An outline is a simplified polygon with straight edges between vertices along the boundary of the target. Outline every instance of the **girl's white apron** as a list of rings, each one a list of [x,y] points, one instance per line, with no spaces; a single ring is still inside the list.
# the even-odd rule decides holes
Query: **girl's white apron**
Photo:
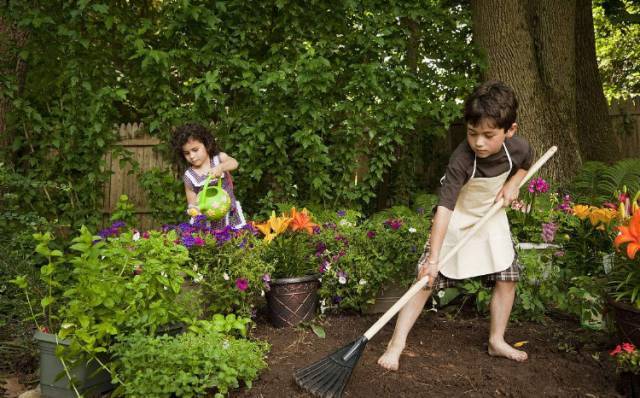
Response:
[[[504,271],[512,265],[515,255],[506,212],[504,208],[497,212],[446,264],[440,264],[440,272],[445,276],[452,279],[462,279]],[[506,145],[502,144],[509,160],[509,171],[495,177],[485,178],[476,178],[476,157],[471,178],[461,189],[451,217],[440,254],[440,259],[444,258],[447,254],[465,234],[492,206],[495,202],[495,198],[504,185],[510,173],[513,166],[511,158]]]

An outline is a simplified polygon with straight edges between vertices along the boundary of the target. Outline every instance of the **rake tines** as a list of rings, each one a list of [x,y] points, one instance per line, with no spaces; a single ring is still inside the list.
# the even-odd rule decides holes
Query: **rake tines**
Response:
[[[353,370],[361,355],[368,340],[362,335],[360,338],[339,349],[327,357],[307,367],[299,369],[295,372],[294,376],[298,385],[315,396],[325,398],[339,398],[343,391]]]

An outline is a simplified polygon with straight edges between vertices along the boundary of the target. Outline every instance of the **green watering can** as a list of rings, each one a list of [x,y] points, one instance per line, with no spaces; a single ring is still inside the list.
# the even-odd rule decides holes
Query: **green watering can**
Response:
[[[222,177],[219,178],[217,186],[210,187],[209,184],[212,176],[210,174],[205,181],[204,187],[197,195],[199,209],[202,213],[207,215],[210,219],[217,220],[221,219],[229,212],[231,204],[231,199],[229,195],[222,187]]]

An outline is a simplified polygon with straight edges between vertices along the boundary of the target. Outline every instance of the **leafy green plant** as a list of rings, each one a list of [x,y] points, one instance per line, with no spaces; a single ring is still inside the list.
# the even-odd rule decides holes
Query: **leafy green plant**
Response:
[[[152,215],[155,221],[162,224],[171,224],[176,223],[185,218],[186,202],[183,183],[172,172],[158,169],[154,169],[141,173],[139,181],[147,196]]]
[[[635,374],[640,374],[640,353],[632,343],[625,342],[616,346],[610,353],[610,356],[614,357],[616,364],[616,371],[620,373],[629,372]]]
[[[234,313],[244,316],[252,315],[261,301],[268,278],[273,269],[273,264],[265,260],[264,255],[267,246],[248,229],[234,236],[230,231],[216,235],[204,233],[195,235],[203,237],[201,245],[194,245],[190,248],[189,253],[192,268],[195,276],[192,282],[199,288],[202,293],[208,312],[229,314]]]
[[[267,367],[264,357],[270,347],[266,343],[236,338],[224,332],[226,327],[215,324],[215,319],[213,325],[201,320],[197,333],[189,332],[174,337],[166,336],[148,336],[138,333],[121,338],[119,343],[113,347],[113,351],[118,360],[117,374],[124,384],[115,392],[115,396],[140,397],[199,397],[215,392],[215,397],[224,397],[231,389],[240,387],[241,383],[251,388],[252,382],[261,370]],[[244,324],[250,320],[240,318],[230,322]]]
[[[112,214],[110,219],[112,222],[119,221],[131,226],[136,225],[135,207],[129,200],[128,196],[123,194],[119,197],[115,210]]]
[[[611,196],[613,192],[620,191],[626,186],[629,192],[637,192],[640,188],[640,159],[624,159],[610,166],[600,162],[586,162],[578,174],[571,182],[570,189],[574,196],[574,203],[585,204],[599,205],[612,200]]]

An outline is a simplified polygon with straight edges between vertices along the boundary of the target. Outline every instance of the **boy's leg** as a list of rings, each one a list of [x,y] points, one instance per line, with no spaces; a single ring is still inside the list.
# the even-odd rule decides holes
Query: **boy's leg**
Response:
[[[528,356],[526,352],[516,349],[509,345],[504,339],[504,335],[512,307],[515,297],[516,285],[516,281],[501,281],[497,280],[494,288],[490,308],[491,315],[490,328],[490,332],[488,349],[488,353],[493,356],[499,356],[521,362],[526,360]]]
[[[418,317],[421,313],[424,306],[432,291],[431,289],[427,290],[421,289],[401,310],[398,315],[394,332],[385,352],[378,360],[378,364],[384,368],[390,370],[397,370],[399,366],[399,358],[405,346],[408,334]]]

